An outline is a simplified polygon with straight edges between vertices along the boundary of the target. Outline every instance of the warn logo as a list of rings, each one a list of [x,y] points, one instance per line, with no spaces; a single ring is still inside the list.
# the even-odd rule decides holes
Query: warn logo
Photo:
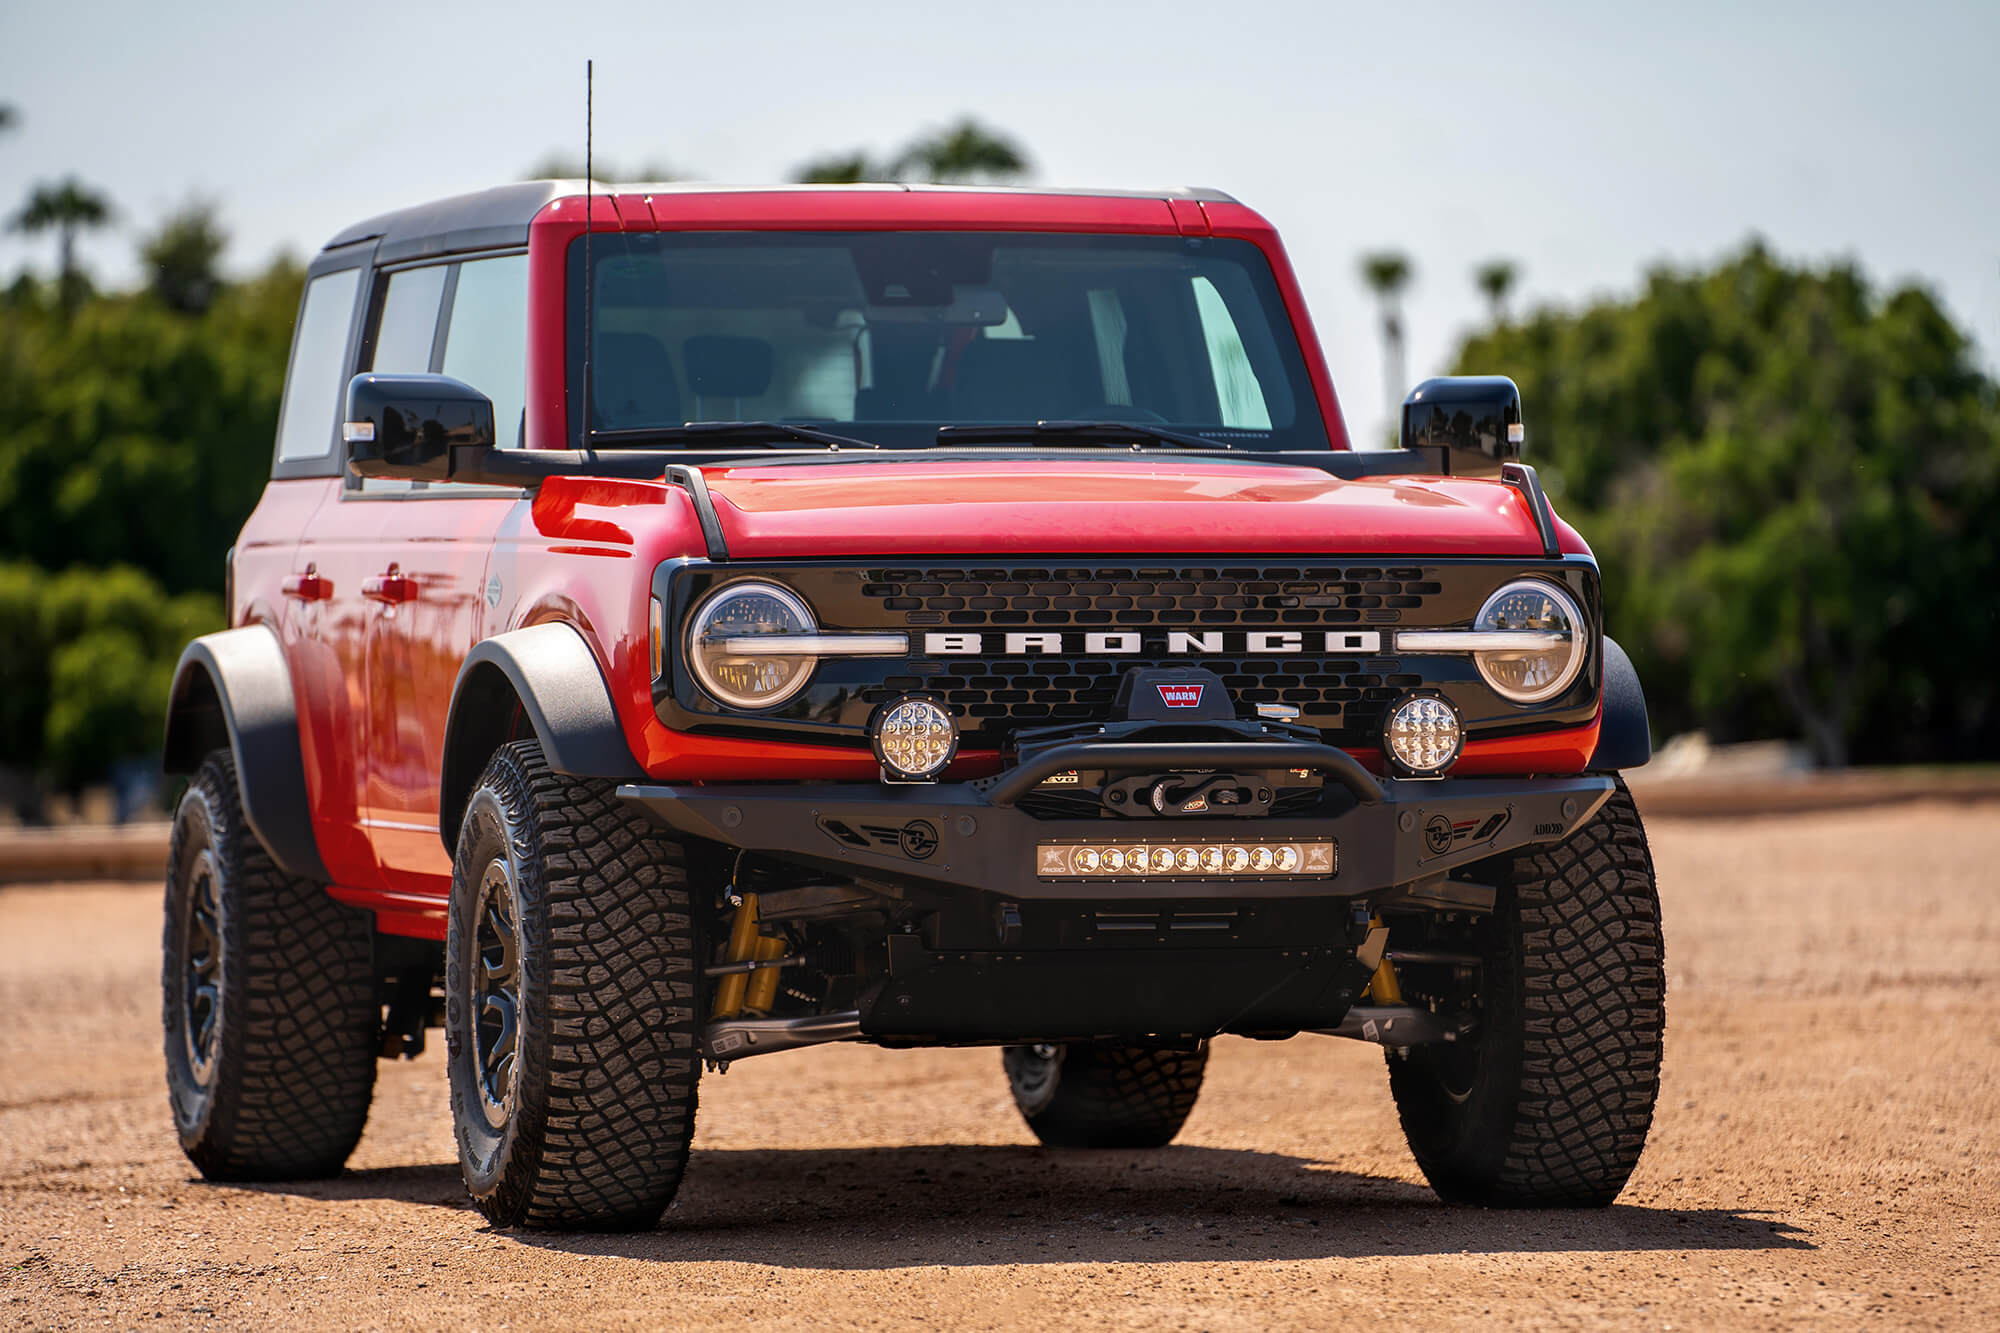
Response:
[[[1171,708],[1191,708],[1199,706],[1205,686],[1199,683],[1191,684],[1157,684],[1156,688],[1164,704]]]

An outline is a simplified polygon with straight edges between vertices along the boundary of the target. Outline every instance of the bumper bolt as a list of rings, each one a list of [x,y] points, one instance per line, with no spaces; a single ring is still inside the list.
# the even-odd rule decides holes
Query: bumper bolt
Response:
[[[957,822],[957,831],[961,836],[970,837],[974,835],[977,829],[977,822],[970,816],[961,816]]]
[[[723,823],[730,828],[739,827],[743,821],[743,814],[741,808],[732,805],[725,808],[722,814]]]
[[[1398,826],[1401,832],[1408,833],[1414,830],[1415,824],[1415,814],[1411,811],[1405,810],[1400,813],[1398,819]]]
[[[1561,807],[1561,812],[1565,821],[1573,820],[1577,812],[1577,804],[1574,798],[1565,798]]]

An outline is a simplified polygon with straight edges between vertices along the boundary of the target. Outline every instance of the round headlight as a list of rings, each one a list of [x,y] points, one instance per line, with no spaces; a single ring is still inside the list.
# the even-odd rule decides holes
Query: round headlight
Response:
[[[1506,699],[1521,703],[1540,703],[1560,693],[1576,679],[1585,661],[1588,637],[1582,612],[1570,594],[1555,584],[1537,579],[1513,581],[1499,589],[1483,604],[1474,626],[1480,632],[1535,631],[1546,646],[1513,646],[1475,651],[1474,659],[1482,678]]]
[[[1384,748],[1394,763],[1406,774],[1431,775],[1441,773],[1457,760],[1462,748],[1463,734],[1457,712],[1447,700],[1431,695],[1412,695],[1405,698],[1391,711],[1384,729]]]
[[[958,741],[958,729],[952,714],[940,703],[921,697],[904,697],[884,706],[876,717],[874,742],[877,756],[886,773],[901,781],[918,782],[932,780],[952,760]]]
[[[687,657],[701,688],[726,705],[745,710],[769,709],[788,700],[808,683],[817,660],[813,655],[761,653],[751,641],[763,635],[802,635],[816,632],[816,621],[801,597],[775,584],[747,581],[727,585],[709,596],[697,609],[688,628]]]

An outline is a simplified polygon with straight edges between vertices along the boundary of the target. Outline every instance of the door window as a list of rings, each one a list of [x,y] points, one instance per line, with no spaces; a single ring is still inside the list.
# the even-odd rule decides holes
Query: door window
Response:
[[[388,373],[429,373],[432,368],[440,305],[449,268],[441,265],[397,271],[389,276],[380,306],[368,369]],[[349,479],[349,487],[371,494],[409,491],[421,484],[402,479],[373,477]]]
[[[344,389],[341,373],[345,359],[360,270],[352,268],[328,272],[312,280],[307,288],[287,379],[278,440],[279,463],[325,458],[333,442],[335,423]]]
[[[462,263],[448,323],[441,371],[484,393],[493,403],[497,444],[513,449],[521,445],[525,399],[527,264],[526,255],[510,255]]]

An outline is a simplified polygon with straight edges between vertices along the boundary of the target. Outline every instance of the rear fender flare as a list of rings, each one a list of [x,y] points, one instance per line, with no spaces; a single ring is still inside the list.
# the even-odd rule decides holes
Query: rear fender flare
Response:
[[[1612,771],[1638,767],[1649,761],[1651,754],[1650,730],[1646,703],[1638,674],[1630,658],[1616,641],[1607,636],[1603,641],[1604,657],[1604,683],[1601,726],[1597,748],[1588,765],[1591,771]]]
[[[330,879],[314,836],[292,683],[282,644],[273,628],[261,623],[202,636],[189,643],[178,662],[170,691],[164,742],[164,769],[171,774],[193,774],[211,751],[226,747],[233,753],[245,822],[278,866],[290,874],[325,884]]]
[[[448,716],[440,781],[440,834],[448,853],[455,850],[465,804],[492,753],[509,740],[533,735],[552,769],[571,775],[630,781],[645,777],[628,743],[600,665],[583,635],[568,623],[552,622],[503,633],[481,642],[468,654],[457,676]]]

